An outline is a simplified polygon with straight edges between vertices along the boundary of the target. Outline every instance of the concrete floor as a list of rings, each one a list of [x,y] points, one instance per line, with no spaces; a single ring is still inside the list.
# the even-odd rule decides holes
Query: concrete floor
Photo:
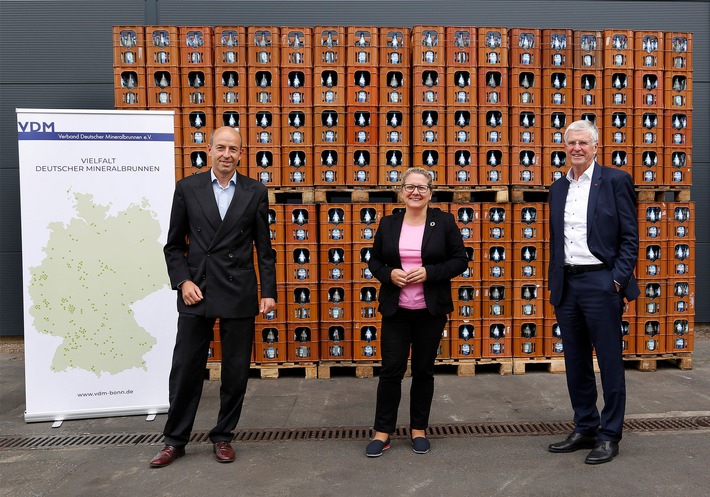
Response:
[[[163,469],[149,469],[148,462],[162,445],[100,446],[48,449],[0,449],[0,496],[103,496],[142,495],[209,496],[223,494],[245,496],[486,496],[695,496],[710,495],[710,428],[693,431],[626,432],[619,456],[611,463],[593,467],[583,463],[586,451],[569,454],[550,454],[545,447],[560,436],[517,436],[432,439],[432,451],[426,455],[414,455],[406,440],[394,440],[391,449],[378,459],[364,457],[364,442],[333,440],[250,442],[237,444],[238,461],[225,465],[214,462],[210,443],[188,445],[186,457]],[[450,373],[437,374],[431,425],[487,422],[571,421],[571,416],[564,375],[535,370],[525,375],[501,376],[491,371],[471,377],[458,377]],[[239,429],[269,429],[315,427],[371,427],[377,379],[358,379],[346,374],[325,380],[289,376],[273,380],[251,379]],[[684,371],[661,362],[656,372],[640,372],[627,363],[627,419],[661,416],[710,415],[710,339],[697,339],[692,370]],[[165,414],[150,423],[140,416],[67,421],[54,430],[49,423],[24,423],[24,361],[21,353],[0,353],[0,437],[23,435],[53,435],[161,432]],[[206,382],[195,430],[209,430],[217,414],[219,382]],[[405,379],[398,423],[407,425],[409,379]]]

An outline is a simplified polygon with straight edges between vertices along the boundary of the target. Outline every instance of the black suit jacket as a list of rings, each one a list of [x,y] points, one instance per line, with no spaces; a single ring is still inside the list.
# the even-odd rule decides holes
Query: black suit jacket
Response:
[[[452,214],[430,207],[427,211],[427,218],[423,236],[421,253],[423,266],[428,274],[423,286],[427,308],[432,315],[441,315],[454,311],[451,293],[451,279],[461,274],[467,267],[468,262],[462,238]],[[391,282],[390,275],[394,268],[402,269],[399,251],[399,241],[405,212],[399,212],[388,216],[383,217],[376,233],[373,248],[368,266],[372,273],[381,283],[379,295],[379,311],[384,316],[391,316],[398,310],[400,288]]]
[[[268,221],[268,197],[266,187],[257,181],[242,175],[238,174],[234,196],[223,221],[220,217],[209,173],[202,173],[182,179],[176,185],[167,240],[164,251],[171,284],[174,289],[182,282],[189,279],[198,285],[203,295],[203,300],[197,304],[189,306],[185,305],[179,291],[177,300],[178,312],[209,317],[238,318],[254,316],[259,313],[259,301],[257,279],[254,263],[254,247],[256,247],[262,297],[276,298],[275,263],[270,241]]]
[[[638,297],[639,291],[634,272],[638,256],[639,242],[636,197],[632,178],[628,173],[613,168],[605,167],[595,163],[587,209],[587,243],[591,253],[611,269],[614,280],[620,283],[622,294],[630,301]],[[550,262],[548,276],[551,304],[558,305],[562,297],[564,281],[564,210],[570,183],[565,176],[551,184],[549,197],[550,233]]]

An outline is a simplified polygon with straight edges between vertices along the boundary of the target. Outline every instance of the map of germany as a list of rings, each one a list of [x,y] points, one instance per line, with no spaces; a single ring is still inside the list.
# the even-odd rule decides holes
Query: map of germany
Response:
[[[30,268],[29,294],[32,301],[30,312],[37,332],[63,338],[56,351],[51,366],[52,371],[58,372],[74,369],[86,370],[99,376],[103,373],[114,374],[134,368],[146,369],[145,355],[157,343],[156,338],[138,324],[130,307],[168,283],[160,240],[161,225],[145,198],[138,204],[132,204],[114,216],[108,213],[110,206],[95,203],[92,195],[69,192],[74,198],[76,215],[68,223],[54,222],[48,225],[50,235],[44,251],[45,257],[38,266]]]

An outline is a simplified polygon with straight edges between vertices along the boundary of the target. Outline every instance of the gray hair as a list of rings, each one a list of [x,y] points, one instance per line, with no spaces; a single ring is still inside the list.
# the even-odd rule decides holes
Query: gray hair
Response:
[[[599,133],[598,129],[596,125],[590,121],[584,120],[578,120],[571,123],[567,128],[564,134],[564,140],[566,144],[567,142],[568,134],[573,131],[587,132],[590,137],[591,143],[594,144],[598,143]]]

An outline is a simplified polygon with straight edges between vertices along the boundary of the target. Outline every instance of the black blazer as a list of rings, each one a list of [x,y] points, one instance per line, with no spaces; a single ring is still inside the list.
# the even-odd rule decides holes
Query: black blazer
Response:
[[[451,293],[451,279],[461,274],[467,267],[468,262],[462,238],[453,215],[442,211],[438,208],[428,207],[421,252],[423,265],[427,273],[427,279],[424,283],[424,291],[427,308],[432,315],[443,315],[454,311]],[[376,234],[370,260],[368,265],[371,272],[381,283],[379,295],[379,312],[384,316],[391,316],[398,310],[400,288],[391,282],[390,275],[394,268],[402,269],[399,251],[399,242],[404,216],[403,211],[382,218]]]
[[[220,217],[209,173],[203,173],[184,178],[177,183],[174,195],[169,230],[164,252],[171,284],[174,289],[182,282],[189,279],[198,285],[204,297],[200,303],[189,306],[185,305],[179,291],[177,300],[178,312],[211,317],[236,318],[255,316],[259,311],[259,301],[257,279],[254,263],[254,246],[257,252],[262,297],[276,298],[275,258],[271,247],[268,222],[268,197],[266,187],[258,181],[238,174],[234,196],[223,221]]]
[[[627,172],[595,164],[587,210],[587,242],[590,252],[612,270],[613,279],[621,285],[621,293],[630,301],[638,297],[639,289],[634,274],[639,248],[638,221],[636,205],[636,197],[632,177]],[[550,262],[548,276],[551,304],[558,305],[562,297],[564,281],[564,212],[566,199],[570,184],[565,176],[551,184],[549,196],[550,234]]]

